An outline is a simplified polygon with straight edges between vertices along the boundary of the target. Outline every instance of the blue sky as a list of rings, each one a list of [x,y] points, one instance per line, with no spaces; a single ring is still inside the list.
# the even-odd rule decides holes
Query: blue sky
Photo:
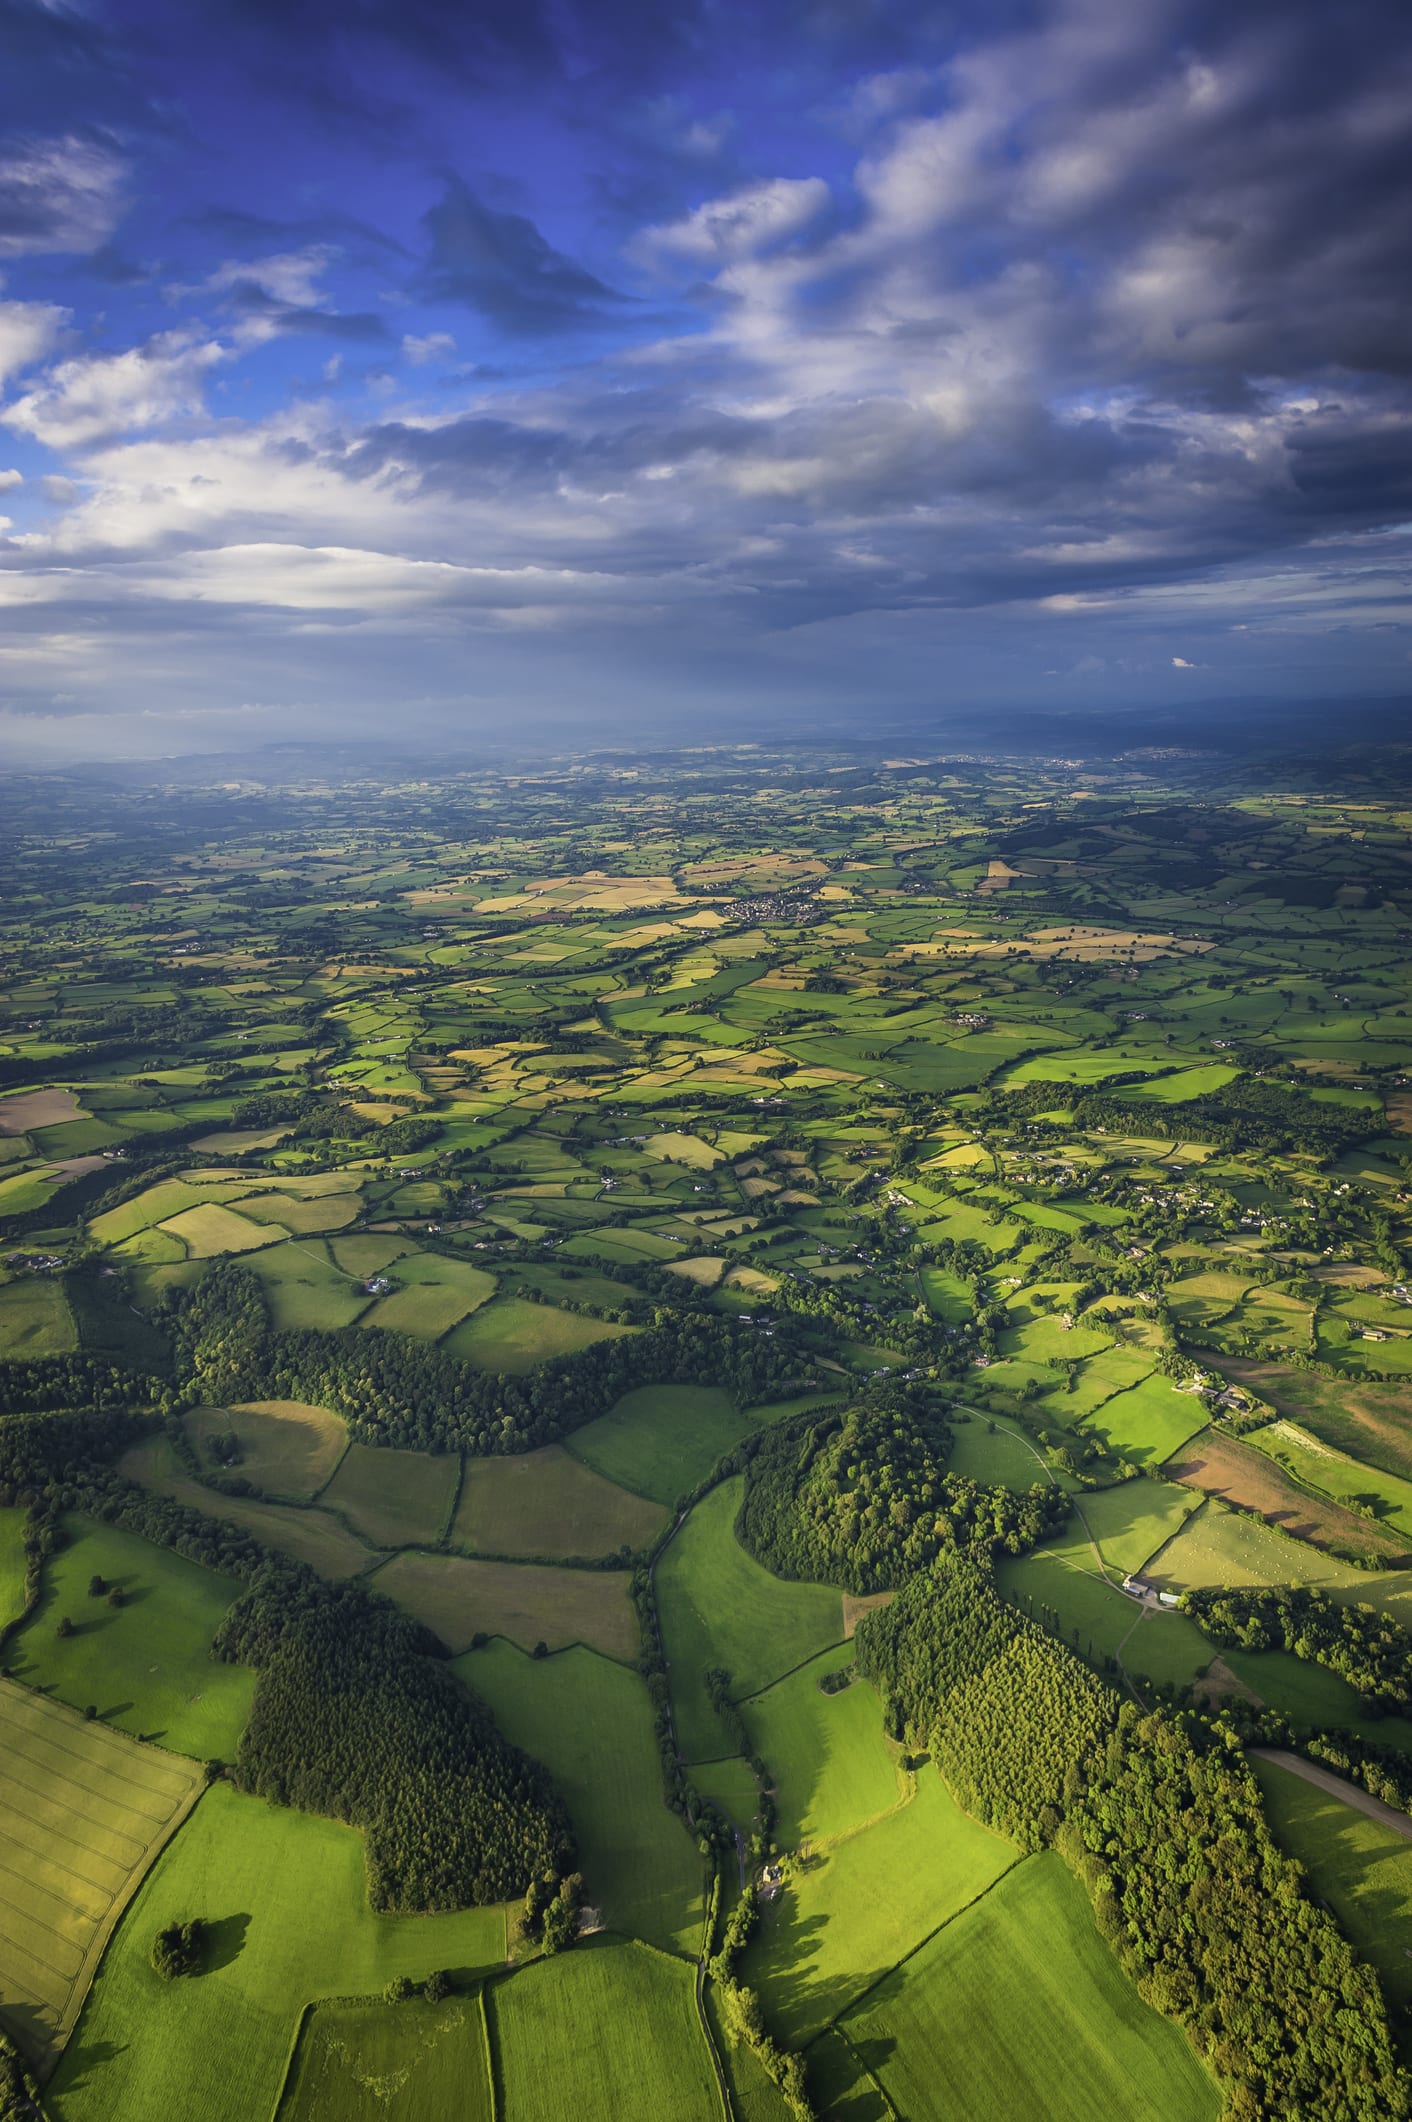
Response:
[[[1390,724],[1412,681],[1408,567],[1412,490],[1412,39],[1394,6],[1091,0],[922,8],[879,0],[629,6],[603,1],[170,0],[0,0],[0,711],[13,756],[125,756],[338,734],[454,741],[544,729],[574,741],[933,723],[1095,707],[1145,719],[1216,701],[1385,700]]]

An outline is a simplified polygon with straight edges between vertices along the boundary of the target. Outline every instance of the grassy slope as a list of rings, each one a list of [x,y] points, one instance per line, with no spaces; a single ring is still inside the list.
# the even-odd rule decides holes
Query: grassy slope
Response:
[[[784,1847],[840,1836],[897,1806],[906,1785],[888,1751],[877,1694],[869,1683],[857,1680],[841,1693],[826,1695],[818,1685],[823,1675],[852,1663],[853,1647],[850,1643],[825,1653],[745,1704],[744,1713],[753,1748],[768,1765],[777,1794],[779,1843]]]
[[[208,1653],[218,1622],[241,1589],[237,1583],[130,1534],[76,1516],[66,1521],[71,1543],[46,1563],[38,1611],[9,1646],[14,1675],[80,1709],[93,1702],[106,1720],[127,1731],[161,1739],[166,1747],[201,1758],[231,1758],[247,1716],[256,1678],[250,1670],[213,1661]],[[127,1601],[120,1610],[87,1592],[94,1574],[123,1589]],[[65,1640],[56,1634],[57,1621],[67,1614],[76,1632]]]
[[[642,1678],[584,1648],[535,1661],[505,1642],[496,1642],[457,1661],[456,1670],[492,1706],[498,1725],[508,1738],[546,1763],[570,1810],[588,1897],[609,1926],[688,1953],[699,1948],[703,1863],[682,1821],[665,1807],[649,1700]]]
[[[574,1433],[566,1442],[573,1455],[614,1481],[665,1504],[671,1503],[708,1474],[721,1456],[757,1425],[720,1388],[704,1386],[653,1385],[630,1391],[605,1415]]]
[[[1328,1903],[1355,1949],[1375,1966],[1392,2001],[1405,2008],[1412,1996],[1412,1842],[1274,1763],[1256,1759],[1252,1763],[1262,1788],[1266,1814],[1277,1841],[1306,1868],[1312,1893]]]
[[[849,2038],[909,2122],[1006,2122],[1012,2117],[1043,2114],[1046,2122],[1152,2122],[1216,2122],[1221,2096],[1177,2029],[1143,2004],[1094,1926],[1086,1898],[1059,1858],[1051,1854],[1026,1860],[886,1981],[847,2023]]]
[[[374,1576],[375,1587],[427,1623],[454,1654],[467,1650],[474,1634],[503,1635],[527,1651],[543,1640],[551,1651],[581,1642],[623,1661],[635,1660],[641,1648],[637,1618],[627,1592],[627,1574],[409,1552],[395,1556]]]
[[[785,1582],[764,1569],[737,1542],[733,1528],[742,1490],[740,1476],[717,1486],[696,1506],[662,1558],[657,1571],[658,1604],[671,1681],[679,1744],[687,1758],[709,1759],[733,1750],[705,1694],[703,1674],[709,1666],[724,1666],[732,1675],[733,1693],[742,1696],[759,1690],[842,1637],[841,1595],[821,1585]]]
[[[343,1513],[358,1534],[379,1546],[392,1547],[415,1543],[430,1545],[436,1541],[447,1518],[458,1483],[459,1469],[456,1456],[370,1446],[351,1442],[319,1502]]]
[[[939,1926],[987,1889],[1018,1858],[1014,1846],[960,1811],[933,1767],[922,1767],[911,1802],[802,1867],[778,1901],[770,1906],[745,1960],[745,1979],[759,1989],[768,2015],[791,2042],[810,2036],[834,2018]]]
[[[667,1520],[664,1509],[612,1483],[557,1445],[514,1457],[469,1460],[451,1532],[452,1542],[478,1552],[507,1555],[592,1556],[614,1553],[625,1543],[635,1548],[647,1545]]]
[[[697,2018],[691,1968],[633,1942],[604,1939],[529,1968],[493,1986],[488,2001],[499,2098],[496,2108],[506,2122],[720,2122],[720,2101],[707,2047]]]
[[[272,2113],[299,2010],[318,1995],[375,1995],[395,1973],[419,1979],[438,1967],[476,1974],[504,1962],[504,1916],[499,1907],[431,1917],[378,1917],[367,1909],[361,1838],[345,1826],[271,1807],[220,1784],[211,1789],[150,1874],[109,1948],[82,2019],[51,2086],[47,2102],[56,2122],[154,2122],[155,2117],[200,2117],[202,2122],[247,2122]],[[149,1968],[150,1939],[163,1924],[200,1913],[216,1934],[205,1972],[198,1979],[164,1984]]]

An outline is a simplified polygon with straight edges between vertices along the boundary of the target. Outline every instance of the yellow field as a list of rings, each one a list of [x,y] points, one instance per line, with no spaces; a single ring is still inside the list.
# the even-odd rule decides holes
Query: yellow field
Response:
[[[251,1250],[281,1241],[287,1234],[280,1226],[272,1225],[260,1226],[215,1202],[204,1202],[168,1219],[161,1227],[168,1233],[180,1239],[193,1259]]]
[[[159,1851],[186,1814],[202,1786],[198,1766],[134,1740],[9,1681],[0,1681],[0,2017],[38,2061],[68,2038],[100,1958],[120,1914]]]

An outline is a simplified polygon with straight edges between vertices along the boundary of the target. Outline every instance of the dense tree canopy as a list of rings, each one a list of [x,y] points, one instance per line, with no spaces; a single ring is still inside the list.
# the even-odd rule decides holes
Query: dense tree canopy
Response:
[[[1316,1588],[1248,1587],[1189,1590],[1182,1605],[1207,1635],[1223,1647],[1259,1651],[1277,1647],[1336,1672],[1373,1706],[1395,1712],[1412,1705],[1412,1637],[1390,1616],[1365,1603],[1343,1604]]]

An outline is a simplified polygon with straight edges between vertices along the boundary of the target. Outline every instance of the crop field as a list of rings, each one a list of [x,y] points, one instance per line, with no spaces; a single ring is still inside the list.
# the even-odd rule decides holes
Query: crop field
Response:
[[[521,1376],[553,1357],[572,1354],[601,1340],[633,1331],[629,1326],[562,1311],[549,1304],[534,1304],[521,1298],[501,1297],[483,1306],[451,1330],[442,1343],[447,1352],[480,1369]]]
[[[110,1934],[132,1892],[197,1795],[201,1781],[194,1767],[170,1754],[145,1746],[7,1680],[0,1680],[0,2024],[38,2054],[69,2035]]]
[[[305,1562],[324,1576],[335,1579],[355,1575],[372,1565],[375,1553],[329,1513],[320,1509],[257,1501],[218,1493],[189,1477],[164,1436],[147,1439],[123,1455],[118,1467],[125,1477],[219,1521],[242,1527],[275,1551]]]
[[[734,1524],[744,1484],[739,1476],[714,1488],[694,1509],[661,1558],[656,1573],[658,1609],[670,1675],[678,1742],[686,1759],[708,1760],[733,1750],[705,1693],[704,1672],[715,1665],[729,1670],[737,1699],[759,1691],[842,1638],[841,1594],[825,1586],[779,1580],[746,1553],[735,1537]]]
[[[707,2045],[697,2017],[691,1966],[631,1941],[604,1937],[491,1984],[486,1997],[497,2091],[497,2113],[506,2122],[664,2122],[720,2122],[720,2099]]]
[[[862,2066],[871,2068],[897,2111],[911,2122],[1007,2122],[1013,2117],[1042,2114],[1048,2122],[1152,2122],[1218,2122],[1221,2096],[1179,2030],[1142,2002],[1095,1926],[1086,1895],[1057,1855],[1047,1853],[1024,1860],[885,1979],[842,2024]]]
[[[276,2122],[419,2122],[430,2114],[456,2115],[458,2122],[495,2122],[488,2039],[480,1990],[469,1998],[453,1997],[436,2004],[417,1998],[399,2004],[326,2002],[315,2007],[304,2024]]]
[[[934,1768],[926,1764],[915,1773],[915,1794],[907,1804],[869,1827],[792,1866],[787,1888],[768,1906],[743,1964],[744,1978],[759,1990],[768,2015],[791,2042],[802,2042],[834,2020],[929,1934],[986,1891],[1019,1857],[1014,1846],[967,1815],[955,1803]]]
[[[44,1562],[38,1606],[8,1646],[9,1663],[16,1677],[80,1711],[92,1704],[105,1722],[199,1759],[233,1758],[254,1689],[254,1673],[211,1658],[210,1645],[220,1621],[241,1585],[129,1533],[77,1516],[66,1519],[67,1544]],[[94,1576],[108,1589],[96,1595],[89,1590]],[[72,1624],[69,1636],[57,1633],[61,1618]],[[121,1593],[121,1606],[111,1604],[112,1591]]]
[[[1392,1559],[1407,1553],[1408,1540],[1400,1536],[1395,1524],[1387,1530],[1300,1486],[1268,1453],[1206,1429],[1166,1469],[1174,1480],[1252,1512],[1312,1547],[1356,1552]],[[1375,1478],[1370,1474],[1366,1487],[1371,1490]]]
[[[543,1642],[553,1651],[579,1643],[623,1661],[635,1660],[639,1652],[639,1627],[627,1591],[627,1573],[473,1559],[456,1555],[398,1554],[377,1571],[375,1588],[400,1604],[434,1631],[455,1655],[469,1648],[473,1635],[503,1636],[526,1651]]]
[[[321,1505],[346,1517],[355,1532],[375,1546],[433,1545],[439,1538],[451,1512],[460,1476],[460,1464],[456,1456],[365,1445],[351,1442],[320,1498]]]
[[[609,1479],[662,1504],[670,1504],[708,1474],[720,1458],[757,1425],[751,1416],[739,1410],[725,1390],[711,1386],[653,1385],[630,1391],[609,1412],[571,1434],[565,1443],[571,1454]]]
[[[481,1553],[554,1559],[591,1558],[648,1546],[667,1521],[666,1509],[616,1484],[558,1444],[520,1455],[467,1460],[450,1538],[452,1545]]]
[[[1312,1892],[1328,1904],[1359,1953],[1374,1965],[1390,1997],[1402,2007],[1412,2003],[1412,1840],[1274,1762],[1256,1758],[1252,1763],[1261,1787],[1267,1820],[1277,1841],[1305,1867]]]
[[[152,2122],[153,2116],[200,2116],[203,2122],[246,2122],[275,2110],[300,2010],[318,1997],[377,1996],[395,1974],[419,1980],[440,1967],[464,1981],[504,1965],[505,1912],[496,1906],[449,1915],[383,1917],[368,1909],[361,1836],[335,1822],[271,1806],[220,1783],[208,1790],[148,1876],[104,1958],[83,2015],[49,2090],[56,2122]],[[158,1928],[203,1911],[213,1933],[203,1973],[196,1979],[164,1983],[150,1967],[150,1945]]]
[[[903,1803],[909,1785],[883,1732],[881,1706],[872,1684],[858,1678],[840,1692],[827,1695],[819,1685],[824,1676],[852,1665],[852,1644],[845,1644],[814,1659],[742,1705],[752,1750],[768,1763],[776,1794],[779,1844],[785,1848],[823,1844],[853,1832]]]
[[[293,1401],[264,1401],[240,1404],[228,1409],[204,1408],[195,1410],[184,1419],[187,1432],[202,1464],[214,1464],[210,1440],[235,1435],[241,1448],[237,1471],[268,1496],[306,1502],[325,1484],[347,1447],[347,1429],[342,1419],[328,1410]]]
[[[61,1281],[51,1276],[29,1276],[0,1284],[0,1343],[8,1355],[23,1359],[62,1354],[77,1347],[77,1332]]]
[[[665,1804],[650,1701],[642,1678],[592,1651],[576,1647],[536,1661],[502,1640],[460,1658],[454,1667],[462,1679],[491,1705],[502,1732],[548,1766],[569,1808],[587,1897],[608,1927],[690,1956],[700,1949],[704,1864],[689,1830]]]
[[[1285,1419],[1252,1433],[1250,1445],[1290,1471],[1305,1486],[1321,1491],[1335,1502],[1374,1511],[1380,1527],[1397,1537],[1405,1546],[1412,1545],[1412,1482],[1335,1451],[1303,1428]]]

